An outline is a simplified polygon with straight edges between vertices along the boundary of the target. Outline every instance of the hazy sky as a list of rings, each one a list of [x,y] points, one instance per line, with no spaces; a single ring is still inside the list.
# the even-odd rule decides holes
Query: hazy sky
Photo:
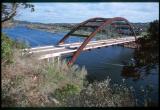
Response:
[[[96,17],[103,17],[107,18],[118,17],[123,17],[127,19],[131,22],[149,22],[159,18],[159,4],[157,3],[102,3],[98,2],[100,3],[31,3],[35,5],[35,10],[36,11],[32,12],[28,9],[22,9],[18,10],[17,17],[16,15],[15,19],[20,20],[33,22],[50,23],[78,23],[83,21],[89,18]]]

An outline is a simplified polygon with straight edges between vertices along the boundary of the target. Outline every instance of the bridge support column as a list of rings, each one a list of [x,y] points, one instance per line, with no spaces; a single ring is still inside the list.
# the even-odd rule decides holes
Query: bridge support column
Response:
[[[47,59],[48,63],[50,60],[48,57]]]
[[[60,65],[61,60],[61,56],[59,56],[58,55],[57,60],[58,65]]]
[[[55,60],[54,59],[56,58],[52,58],[52,60],[53,64]]]

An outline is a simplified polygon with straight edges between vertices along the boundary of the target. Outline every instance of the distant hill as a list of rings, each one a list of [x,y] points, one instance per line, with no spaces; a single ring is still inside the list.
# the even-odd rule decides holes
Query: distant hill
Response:
[[[69,26],[68,27],[76,25],[78,23],[42,23],[34,22],[22,21],[17,20],[13,21],[17,24],[29,25],[27,24],[32,25],[39,25],[50,26],[54,26],[52,25],[57,26],[67,26],[65,27]]]
[[[76,25],[79,23],[47,23],[49,24],[33,22],[23,21],[16,20],[13,22],[17,25],[23,25],[29,27],[27,28],[39,29],[44,30],[50,32],[64,31],[68,31],[72,28],[74,28],[72,27]],[[131,23],[135,28],[135,30],[140,30],[142,32],[146,32],[149,26],[149,22],[145,23]]]
[[[149,23],[151,22],[146,22],[148,23],[130,23],[135,27],[141,29],[143,29],[141,30],[146,32],[149,27]]]

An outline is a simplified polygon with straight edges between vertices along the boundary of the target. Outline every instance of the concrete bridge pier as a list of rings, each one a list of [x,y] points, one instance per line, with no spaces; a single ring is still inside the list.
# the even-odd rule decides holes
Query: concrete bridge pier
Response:
[[[56,56],[58,57],[47,58],[46,61],[49,62],[57,62],[58,66],[60,64],[61,60],[61,56]]]
[[[60,65],[61,56],[58,56],[57,59],[57,64]]]

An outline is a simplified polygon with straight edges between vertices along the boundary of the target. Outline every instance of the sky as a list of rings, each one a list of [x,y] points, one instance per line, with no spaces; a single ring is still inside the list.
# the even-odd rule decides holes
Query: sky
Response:
[[[15,17],[16,20],[27,21],[31,22],[48,23],[79,23],[90,18],[97,17],[111,18],[116,17],[123,17],[130,21],[135,23],[138,22],[144,23],[145,22],[150,22],[154,20],[159,19],[159,6],[158,2],[156,3],[149,2],[147,3],[141,2],[143,3],[115,3],[103,3],[97,2],[99,3],[32,3],[35,7],[35,11],[31,13],[31,9],[27,9],[19,8]]]

